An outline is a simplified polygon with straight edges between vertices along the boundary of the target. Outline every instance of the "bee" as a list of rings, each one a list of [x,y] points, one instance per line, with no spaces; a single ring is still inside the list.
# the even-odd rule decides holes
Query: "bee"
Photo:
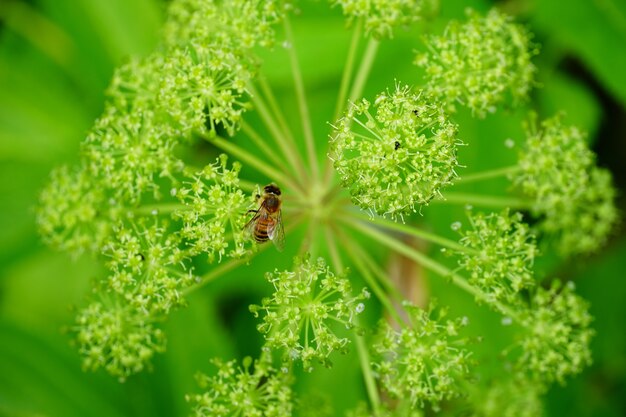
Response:
[[[244,228],[247,233],[252,236],[257,243],[263,243],[270,239],[278,250],[282,251],[284,247],[284,230],[281,215],[281,191],[279,187],[274,184],[270,184],[264,187],[264,192],[262,196],[257,195],[257,199],[261,201],[258,210],[249,210],[248,213],[255,213],[253,217],[248,221]]]

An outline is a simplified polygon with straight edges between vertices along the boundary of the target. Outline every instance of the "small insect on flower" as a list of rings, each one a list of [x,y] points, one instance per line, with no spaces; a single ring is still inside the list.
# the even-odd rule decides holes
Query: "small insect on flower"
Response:
[[[279,187],[274,184],[265,185],[263,195],[257,197],[260,201],[260,207],[256,210],[248,210],[255,214],[244,227],[245,232],[253,237],[256,242],[261,243],[271,240],[279,251],[282,251],[284,247],[284,230],[281,215],[281,191]]]

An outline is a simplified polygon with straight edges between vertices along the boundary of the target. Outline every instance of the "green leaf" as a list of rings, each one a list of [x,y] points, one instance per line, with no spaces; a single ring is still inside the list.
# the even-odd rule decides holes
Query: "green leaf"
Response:
[[[579,0],[574,4],[566,5],[562,1],[552,0],[536,0],[532,2],[534,13],[531,20],[538,30],[544,33],[546,38],[560,46],[564,54],[573,53],[596,75],[602,84],[624,103],[626,103],[626,85],[623,78],[626,73],[626,55],[623,50],[626,43],[626,3],[614,0]]]

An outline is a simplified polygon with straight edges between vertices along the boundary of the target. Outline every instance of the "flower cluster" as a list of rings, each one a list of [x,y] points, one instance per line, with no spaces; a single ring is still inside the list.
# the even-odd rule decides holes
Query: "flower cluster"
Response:
[[[151,321],[151,317],[115,300],[107,303],[96,301],[80,312],[77,318],[77,325],[74,329],[79,350],[83,358],[83,368],[91,370],[104,369],[112,375],[123,381],[130,375],[141,371],[147,367],[154,353],[164,351],[165,347],[165,337],[161,330],[154,327]]]
[[[350,22],[357,19],[363,19],[366,33],[371,34],[376,38],[392,38],[394,27],[411,25],[421,19],[422,12],[424,7],[428,8],[428,1],[422,0],[388,0],[384,1],[376,0],[330,0],[335,5],[339,5],[343,10],[344,15],[348,16]]]
[[[538,228],[558,237],[558,247],[564,254],[576,254],[594,251],[604,243],[617,220],[617,211],[614,205],[615,193],[609,172],[595,166],[595,156],[585,142],[585,134],[575,127],[562,125],[561,115],[542,121],[540,129],[529,128],[526,144],[519,158],[519,171],[512,176],[513,183],[520,188],[523,193],[533,199],[532,211],[534,215],[542,217]]]
[[[164,33],[164,44],[168,51],[160,72],[162,77],[156,102],[172,117],[173,123],[184,133],[192,132],[213,133],[219,128],[223,128],[230,136],[234,135],[239,125],[243,112],[250,107],[245,98],[247,85],[254,74],[256,65],[250,51],[255,45],[268,46],[274,42],[273,25],[280,21],[284,15],[283,7],[277,1],[247,0],[231,0],[222,2],[193,0],[175,0],[170,6]]]
[[[191,268],[185,269],[184,262],[188,256],[180,247],[180,237],[168,229],[168,223],[163,221],[161,225],[154,219],[151,224],[145,218],[141,218],[130,227],[120,226],[115,229],[113,237],[104,249],[104,254],[109,257],[108,267],[112,271],[107,280],[108,287],[114,291],[134,309],[143,313],[156,315],[168,312],[184,302],[181,291],[195,282]]]
[[[222,154],[216,163],[207,165],[202,171],[194,174],[177,189],[172,189],[172,194],[187,207],[174,213],[183,221],[183,227],[180,232],[180,236],[189,247],[189,254],[193,256],[201,254],[207,254],[209,262],[214,262],[216,255],[219,261],[226,255],[230,257],[243,257],[247,252],[245,245],[249,238],[244,231],[244,226],[247,220],[246,213],[251,207],[252,202],[239,187],[239,181],[238,174],[241,168],[240,163],[234,163],[232,169],[227,168],[227,156]],[[229,242],[232,238],[233,243],[229,251]]]
[[[521,354],[517,361],[519,369],[528,372],[532,378],[541,384],[548,384],[554,381],[564,383],[565,378],[576,374],[591,363],[590,341],[595,332],[590,327],[592,318],[588,311],[589,307],[587,302],[574,293],[574,286],[571,281],[563,287],[558,281],[554,281],[549,289],[538,288],[530,303],[530,308],[523,314],[522,323],[528,332],[519,343]]]
[[[108,90],[104,113],[94,124],[82,146],[82,158],[76,169],[60,168],[52,174],[51,182],[42,193],[37,211],[37,222],[46,242],[77,254],[87,251],[104,255],[108,260],[109,274],[103,289],[115,299],[114,303],[97,302],[82,312],[76,332],[87,369],[102,367],[121,378],[142,370],[154,353],[161,350],[164,338],[154,325],[183,303],[182,291],[197,280],[190,265],[193,258],[206,253],[211,261],[227,256],[240,257],[247,253],[243,228],[252,201],[239,189],[239,165],[226,169],[226,157],[194,174],[181,158],[178,147],[198,135],[211,135],[222,129],[233,135],[247,106],[242,97],[252,76],[254,64],[251,49],[254,45],[267,45],[272,37],[270,27],[283,15],[274,1],[225,1],[175,0],[171,5],[171,11],[161,48],[145,58],[129,60],[116,71]],[[217,28],[209,16],[215,16],[222,26]],[[168,217],[173,212],[173,225],[160,217]],[[144,205],[167,208],[164,213]]]
[[[267,0],[173,0],[169,6],[168,11],[168,19],[165,24],[164,33],[164,43],[169,46],[179,45],[190,39],[196,40],[199,45],[228,45],[235,49],[250,49],[257,45],[265,47],[273,46],[275,36],[273,26],[283,18],[289,1]]]
[[[92,177],[102,179],[102,187],[106,187],[112,199],[119,201],[127,201],[131,204],[136,204],[147,191],[155,197],[159,196],[158,178],[169,178],[172,182],[175,175],[182,171],[184,163],[175,157],[173,151],[179,139],[167,135],[167,129],[163,129],[158,117],[152,110],[138,109],[132,113],[121,113],[115,107],[111,106],[106,109],[105,113],[97,122],[83,143],[83,162]]]
[[[158,97],[159,103],[171,117],[174,124],[185,134],[189,132],[215,132],[218,126],[222,126],[231,137],[240,123],[242,114],[249,106],[243,99],[247,84],[252,77],[251,69],[242,64],[242,59],[237,53],[227,46],[215,44],[207,45],[195,43],[171,49],[164,63],[161,84]]]
[[[259,331],[265,335],[267,348],[282,350],[284,362],[302,361],[305,371],[313,371],[312,361],[318,360],[326,365],[330,364],[329,356],[333,351],[345,349],[350,340],[346,337],[340,337],[335,332],[333,324],[340,323],[347,329],[354,328],[356,316],[364,310],[363,300],[369,297],[369,293],[364,289],[359,295],[353,296],[350,283],[344,275],[334,275],[321,257],[314,262],[307,259],[295,258],[293,271],[266,273],[266,279],[273,284],[275,291],[271,297],[263,299],[261,307],[254,305],[249,308],[257,317],[260,311],[265,313],[262,323],[258,325]]]
[[[119,207],[107,200],[105,192],[101,188],[93,186],[89,173],[81,169],[71,169],[66,166],[62,166],[52,172],[50,182],[40,195],[40,203],[37,208],[37,224],[41,235],[46,243],[55,248],[79,255],[85,252],[99,252],[110,233],[112,221],[121,215]]]
[[[425,402],[429,402],[435,410],[441,401],[460,395],[459,381],[468,376],[470,363],[470,353],[463,348],[467,341],[459,336],[459,332],[466,324],[467,319],[445,320],[446,309],[435,309],[433,305],[426,311],[405,302],[405,307],[411,324],[395,331],[387,322],[383,325],[381,339],[374,347],[380,357],[374,366],[386,391],[394,397],[409,399],[413,407],[423,408]]]
[[[443,36],[431,36],[426,39],[427,51],[418,55],[415,60],[415,64],[424,69],[427,81],[427,90],[448,104],[453,110],[457,103],[467,107],[476,115],[483,117],[488,113],[494,112],[497,106],[508,98],[517,101],[525,99],[532,85],[536,69],[530,60],[537,52],[535,46],[530,42],[529,35],[525,28],[512,22],[510,18],[493,8],[485,18],[470,10],[468,21],[464,24],[452,21],[446,28]]]
[[[461,237],[460,242],[467,250],[458,252],[460,266],[469,273],[469,282],[480,290],[483,296],[480,300],[489,303],[493,303],[502,301],[509,305],[520,303],[519,292],[534,286],[532,267],[534,259],[538,252],[534,237],[527,226],[522,220],[522,216],[519,212],[511,214],[506,210],[500,214],[492,213],[487,215],[468,213],[471,230],[460,229]]]
[[[344,117],[337,121],[331,140],[331,157],[345,187],[349,188],[353,201],[362,208],[395,218],[415,211],[415,205],[425,205],[440,193],[441,188],[449,185],[456,176],[457,158],[457,146],[461,143],[457,138],[457,126],[449,120],[442,107],[422,92],[414,93],[410,87],[398,85],[393,93],[387,92],[381,93],[374,102],[375,112],[370,112],[371,103],[364,99],[350,106]]]
[[[263,361],[252,361],[251,357],[246,357],[243,362],[243,367],[237,367],[236,361],[223,362],[217,359],[212,362],[218,367],[217,375],[209,376],[201,374],[197,376],[199,386],[205,391],[201,394],[188,395],[187,400],[193,404],[193,416],[198,417],[229,416],[252,417],[280,417],[292,415],[292,397],[289,374],[278,374],[270,365]]]
[[[541,389],[525,378],[516,375],[515,377],[508,376],[504,379],[493,380],[486,384],[473,384],[468,386],[469,394],[466,400],[462,400],[460,408],[453,407],[449,412],[444,412],[442,416],[458,416],[459,408],[464,409],[462,415],[470,417],[537,417],[542,415],[543,406],[540,399]]]

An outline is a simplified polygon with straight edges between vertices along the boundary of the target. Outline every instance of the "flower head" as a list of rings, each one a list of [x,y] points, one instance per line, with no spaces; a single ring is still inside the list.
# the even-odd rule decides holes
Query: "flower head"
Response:
[[[434,304],[426,311],[406,303],[405,307],[411,324],[396,331],[387,322],[383,325],[381,339],[374,347],[380,357],[374,365],[386,391],[394,397],[409,400],[413,407],[424,408],[424,403],[429,402],[436,410],[441,401],[460,395],[459,381],[468,376],[470,361],[470,352],[464,349],[465,339],[459,337],[459,332],[467,320],[461,319],[445,321],[446,309],[435,310]]]
[[[201,374],[196,377],[200,387],[205,390],[202,394],[188,395],[187,400],[193,404],[193,416],[198,417],[228,416],[253,417],[280,417],[292,415],[292,399],[289,374],[278,374],[273,368],[263,361],[255,361],[251,370],[252,359],[248,357],[243,360],[243,367],[238,367],[235,361],[223,362],[217,358],[213,362],[218,368],[216,376],[209,376]]]
[[[585,134],[576,127],[562,125],[562,116],[558,115],[542,122],[539,130],[532,126],[528,129],[526,144],[519,158],[519,171],[512,176],[513,183],[525,194],[533,199],[532,209],[533,214],[540,217],[539,229],[558,238],[558,246],[563,254],[576,254],[594,251],[605,242],[618,217],[614,203],[615,193],[610,173],[605,170],[595,167],[595,156],[585,143]]]
[[[180,248],[181,240],[178,234],[169,230],[167,222],[151,221],[145,218],[141,218],[131,224],[120,225],[116,227],[112,238],[105,247],[104,254],[109,257],[108,267],[112,271],[107,280],[108,287],[116,292],[133,308],[147,314],[164,314],[184,303],[181,291],[196,281],[191,268],[185,268],[186,252]]]
[[[193,43],[170,49],[162,69],[160,89],[158,95],[158,101],[163,110],[169,115],[182,134],[188,135],[192,132],[215,132],[219,125],[230,135],[234,135],[237,129],[243,113],[249,107],[244,98],[247,84],[252,76],[251,69],[237,51],[214,42],[209,44]]]
[[[459,258],[459,265],[469,273],[469,283],[480,289],[487,303],[503,301],[509,305],[521,302],[518,296],[521,290],[534,286],[532,267],[534,259],[538,252],[534,237],[526,224],[522,222],[522,216],[519,212],[511,214],[506,210],[499,214],[493,213],[488,215],[468,213],[471,229],[466,230],[460,229],[461,236],[460,243],[468,249],[458,252]]]
[[[563,287],[559,281],[554,281],[551,287],[547,289],[539,287],[531,300],[530,307],[523,317],[523,325],[529,330],[519,343],[521,353],[517,361],[519,369],[527,371],[534,380],[541,384],[547,385],[555,380],[563,384],[565,379],[580,372],[583,368],[591,363],[590,342],[594,332],[590,327],[592,318],[588,311],[589,307],[588,303],[574,293],[574,285],[570,282]]]
[[[51,173],[50,182],[41,193],[36,211],[38,228],[45,242],[54,247],[78,255],[84,252],[98,253],[111,232],[111,223],[122,214],[114,201],[107,200],[103,187],[84,169],[62,166]]]
[[[359,19],[363,19],[366,33],[370,34],[376,38],[391,38],[393,35],[393,29],[399,26],[408,26],[420,20],[424,6],[427,1],[421,0],[388,0],[384,1],[376,0],[332,0],[333,5],[339,5],[343,9],[343,13],[347,16],[350,22]]]
[[[126,201],[132,204],[138,203],[146,192],[157,198],[161,195],[158,183],[158,178],[168,178],[172,181],[183,169],[183,164],[174,154],[174,149],[180,139],[169,134],[169,130],[163,127],[158,117],[152,110],[139,109],[129,113],[120,113],[118,108],[110,106],[96,123],[94,127],[83,143],[83,153],[85,164],[91,175],[101,181],[101,187],[105,188],[114,200]]]
[[[220,261],[224,255],[231,257],[243,257],[247,252],[245,245],[249,238],[243,230],[247,220],[246,213],[251,207],[252,201],[239,187],[239,181],[238,174],[241,168],[240,163],[234,163],[231,169],[227,168],[227,156],[223,153],[216,163],[207,165],[203,170],[192,175],[176,189],[172,189],[172,193],[187,207],[176,212],[175,216],[183,220],[183,227],[180,232],[180,236],[189,248],[189,255],[193,256],[206,253],[210,262],[214,262],[216,255]]]
[[[284,362],[301,361],[306,371],[311,371],[314,359],[329,365],[329,356],[333,351],[345,349],[349,342],[348,338],[338,336],[335,332],[333,324],[340,323],[347,329],[354,327],[356,316],[365,309],[362,300],[370,296],[365,289],[357,296],[353,296],[349,279],[342,275],[335,275],[320,257],[314,263],[308,259],[296,259],[292,271],[277,271],[266,274],[266,279],[273,284],[275,291],[272,297],[263,299],[261,306],[250,306],[256,316],[260,312],[264,313],[263,322],[257,327],[265,336],[267,348],[282,350]]]
[[[516,102],[526,98],[532,85],[536,69],[530,59],[537,53],[536,48],[530,41],[530,36],[524,27],[513,23],[511,18],[493,8],[485,18],[470,10],[468,21],[464,24],[450,22],[442,36],[431,36],[426,39],[427,51],[418,55],[415,61],[416,65],[423,68],[426,75],[428,91],[445,102],[453,109],[458,104],[468,107],[472,112],[481,117],[495,110],[497,106],[509,98]]]
[[[415,206],[426,204],[440,193],[440,189],[450,184],[456,175],[455,169],[458,165],[456,151],[459,141],[457,137],[457,126],[449,121],[441,106],[434,102],[422,92],[416,94],[407,86],[398,86],[393,93],[386,92],[379,95],[373,105],[375,112],[370,111],[372,104],[366,100],[351,105],[344,117],[337,122],[331,141],[331,157],[344,185],[349,188],[354,202],[361,207],[383,215],[389,215],[393,218],[416,211]]]
[[[83,368],[91,370],[102,368],[112,375],[116,376],[123,381],[130,375],[140,372],[147,367],[154,353],[164,351],[165,345],[165,336],[162,331],[153,325],[150,317],[122,303],[114,301],[110,303],[95,302],[80,312],[77,318],[77,325],[74,329],[79,350],[83,358]]]
[[[272,27],[283,18],[285,11],[281,1],[271,0],[229,0],[225,1],[207,0],[173,0],[169,6],[168,11],[168,19],[165,24],[164,35],[164,41],[167,46],[179,45],[186,40],[194,40],[201,44],[208,44],[225,45],[237,49],[250,49],[257,45],[268,47],[273,45],[275,35]]]

